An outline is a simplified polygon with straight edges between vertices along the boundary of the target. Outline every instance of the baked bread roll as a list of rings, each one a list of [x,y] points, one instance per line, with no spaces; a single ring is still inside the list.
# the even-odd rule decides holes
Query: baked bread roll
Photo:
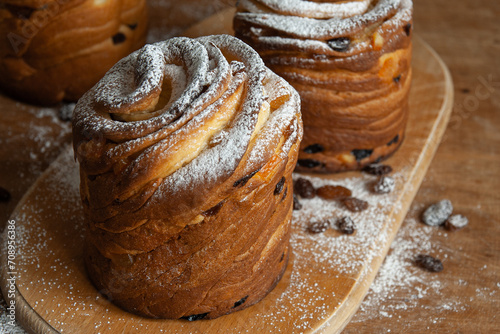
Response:
[[[304,131],[297,171],[332,172],[359,169],[368,164],[379,161],[391,155],[401,144],[408,115],[408,100],[411,78],[411,48],[412,0],[309,1],[293,0],[284,1],[266,0],[240,0],[234,20],[235,35],[258,51],[269,68],[292,84],[301,96]]]
[[[0,0],[0,77],[0,89],[18,99],[37,104],[50,105],[62,101],[76,101],[88,90],[120,59],[144,45],[147,31],[147,15],[146,0],[104,0],[98,1],[82,0]]]
[[[231,36],[211,36],[197,39],[177,38],[144,47],[117,63],[77,104],[73,121],[74,149],[81,170],[81,194],[87,225],[85,258],[89,276],[97,288],[123,309],[148,317],[196,320],[213,318],[248,307],[261,299],[277,284],[285,269],[289,253],[290,222],[292,210],[292,172],[296,163],[302,131],[299,96],[290,85],[266,68],[257,53],[244,43]]]

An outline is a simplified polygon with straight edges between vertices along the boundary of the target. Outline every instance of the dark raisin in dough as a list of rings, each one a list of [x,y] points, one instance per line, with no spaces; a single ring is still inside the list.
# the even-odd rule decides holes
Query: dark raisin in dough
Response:
[[[399,134],[395,136],[391,141],[387,143],[387,146],[389,146],[393,144],[398,142],[399,140]]]
[[[338,37],[340,38],[336,38],[328,40],[327,43],[331,49],[332,48],[334,51],[341,52],[346,52],[349,47],[351,42],[349,38],[345,37]]]
[[[321,166],[321,162],[317,161],[318,160],[306,159],[299,159],[298,161],[298,165],[302,167],[309,168],[314,168],[320,166]]]
[[[370,156],[373,152],[373,150],[369,149],[354,149],[356,150],[352,150],[352,153],[355,157],[357,161],[360,161]]]
[[[304,152],[310,154],[319,153],[325,150],[321,144],[313,144],[308,146],[304,149]]]
[[[278,183],[277,183],[274,191],[274,195],[278,195],[282,192],[284,184],[285,184],[285,177],[282,177]]]
[[[235,187],[243,187],[257,172],[261,169],[257,169],[259,170],[254,171],[248,175],[236,181],[233,185]]]
[[[413,24],[409,23],[405,25],[404,30],[407,36],[410,36],[412,25]]]
[[[236,302],[235,303],[233,307],[234,308],[235,308],[243,304],[244,302],[245,304],[245,302],[249,296],[248,295],[244,297],[243,298]]]
[[[120,44],[126,41],[126,37],[123,33],[119,32],[113,36],[112,39],[114,44]]]

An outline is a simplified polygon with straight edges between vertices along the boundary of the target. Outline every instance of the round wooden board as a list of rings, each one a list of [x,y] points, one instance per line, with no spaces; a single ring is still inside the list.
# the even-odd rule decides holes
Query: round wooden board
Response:
[[[292,242],[293,254],[284,277],[273,291],[261,302],[244,310],[214,320],[188,321],[146,319],[128,313],[115,306],[96,291],[87,278],[82,258],[83,232],[83,220],[78,191],[78,167],[69,148],[58,158],[29,190],[20,202],[11,219],[15,221],[17,254],[13,263],[7,263],[7,227],[2,235],[1,270],[1,285],[4,296],[9,296],[9,278],[16,277],[15,292],[16,318],[29,333],[268,333],[336,333],[341,331],[359,306],[378,270],[416,193],[442,137],[452,109],[453,93],[452,81],[447,69],[436,53],[418,37],[414,37],[413,84],[410,96],[410,116],[405,141],[397,153],[386,162],[396,170],[397,182],[396,188],[391,194],[378,197],[359,187],[372,181],[369,176],[354,172],[330,176],[320,176],[323,181],[357,187],[358,195],[363,195],[373,208],[355,216],[360,225],[353,236],[340,235],[335,229],[321,235],[309,235],[304,228],[313,215],[294,212]],[[189,30],[186,35],[195,36],[201,33],[229,33],[231,10],[216,15]],[[308,202],[304,201],[304,211],[308,210]],[[370,222],[376,218],[376,224]]]

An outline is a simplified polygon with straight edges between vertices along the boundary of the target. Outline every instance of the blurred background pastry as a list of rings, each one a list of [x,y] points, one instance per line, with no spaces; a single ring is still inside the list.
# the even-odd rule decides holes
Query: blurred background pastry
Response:
[[[240,0],[234,20],[234,28],[237,36],[257,50],[268,67],[291,83],[301,95],[304,133],[297,171],[334,172],[359,169],[368,164],[379,161],[391,155],[400,145],[403,139],[408,110],[408,98],[411,81],[411,64],[412,1],[408,0],[311,1],[291,0],[286,1],[264,0]]]
[[[148,21],[146,0],[17,0],[0,0],[0,82],[0,89],[17,99],[40,105],[50,105],[63,101],[76,101],[89,89],[119,60],[145,43]]]

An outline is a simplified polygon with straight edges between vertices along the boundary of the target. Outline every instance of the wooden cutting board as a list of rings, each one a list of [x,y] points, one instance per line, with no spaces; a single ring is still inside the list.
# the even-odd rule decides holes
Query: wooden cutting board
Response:
[[[29,333],[298,333],[339,333],[358,308],[377,272],[417,191],[442,137],[452,109],[453,89],[450,74],[438,55],[421,39],[414,37],[413,84],[410,96],[410,115],[405,142],[397,153],[387,161],[395,170],[396,189],[389,195],[375,195],[370,190],[376,178],[356,172],[321,177],[307,176],[317,186],[325,184],[341,184],[353,190],[353,195],[369,202],[369,210],[352,215],[358,228],[353,236],[342,235],[333,228],[322,234],[311,235],[306,229],[308,222],[337,218],[348,213],[339,203],[315,199],[302,201],[303,210],[294,211],[292,244],[293,252],[286,273],[275,289],[261,302],[244,310],[213,320],[187,321],[146,319],[128,313],[115,306],[98,293],[87,278],[82,258],[83,220],[78,191],[78,167],[69,148],[56,160],[31,188],[20,202],[9,223],[15,222],[16,258],[9,264],[6,246],[8,240],[7,227],[2,235],[1,270],[0,284],[5,297],[13,291],[17,319]],[[203,34],[229,32],[233,11],[225,11],[214,16],[189,30],[186,34],[193,37]],[[9,285],[11,276],[16,278],[14,287]]]

